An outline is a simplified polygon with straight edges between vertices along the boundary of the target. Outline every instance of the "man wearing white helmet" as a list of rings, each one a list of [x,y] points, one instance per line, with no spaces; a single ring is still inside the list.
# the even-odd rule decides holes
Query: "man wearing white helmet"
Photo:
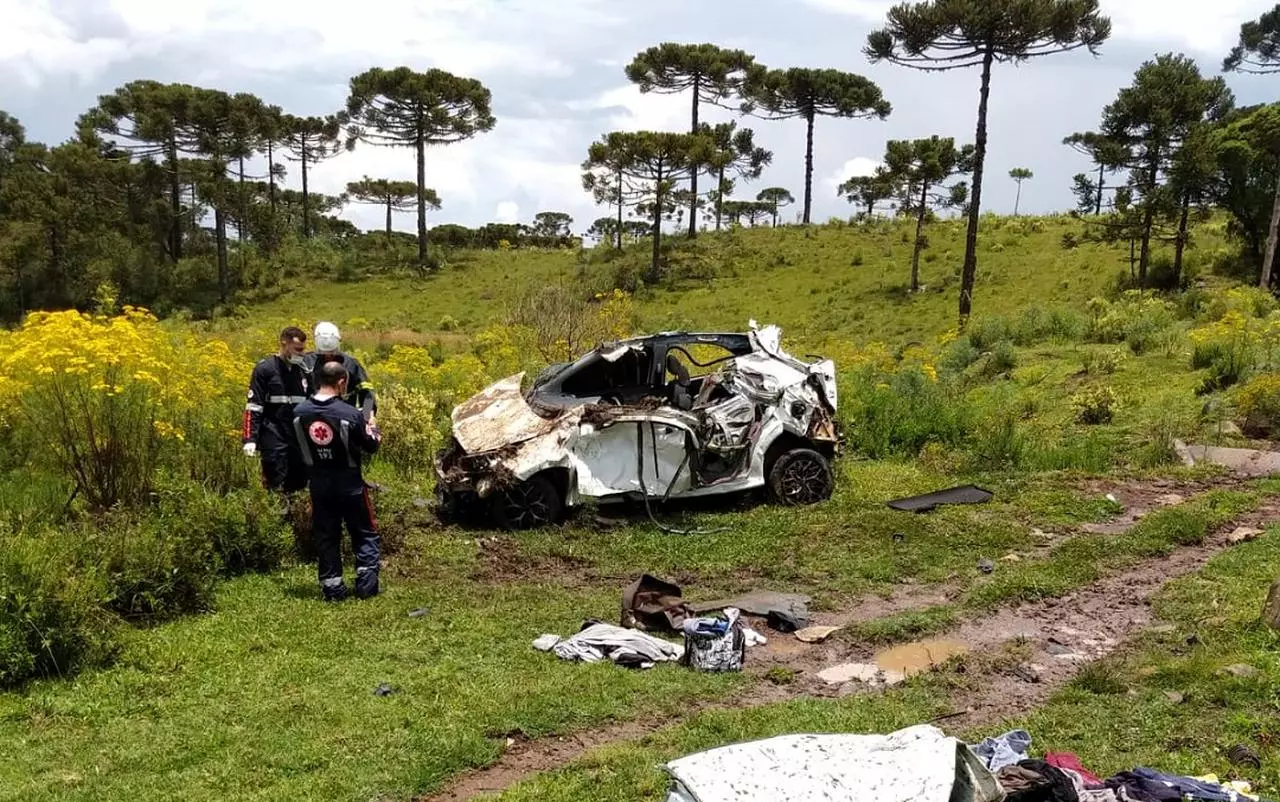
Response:
[[[316,351],[307,355],[307,367],[310,374],[317,375],[320,367],[329,362],[341,362],[346,369],[349,379],[346,394],[342,400],[361,410],[369,422],[376,423],[376,412],[377,406],[373,386],[365,370],[358,360],[340,350],[341,337],[338,327],[331,322],[319,322],[313,331]]]

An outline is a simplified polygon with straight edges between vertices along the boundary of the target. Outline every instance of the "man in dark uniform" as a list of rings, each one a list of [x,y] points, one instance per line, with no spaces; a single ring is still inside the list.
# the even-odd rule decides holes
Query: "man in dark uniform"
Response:
[[[361,467],[362,457],[376,451],[381,437],[376,427],[364,419],[360,411],[342,400],[349,379],[346,369],[340,362],[328,362],[318,367],[314,378],[319,387],[315,395],[296,407],[293,427],[309,477],[313,520],[312,525],[318,557],[318,576],[325,600],[337,602],[347,597],[348,591],[344,583],[340,544],[344,521],[351,537],[356,561],[355,593],[359,599],[376,595],[379,590],[380,537]]]
[[[293,435],[294,408],[308,396],[308,377],[304,357],[306,334],[298,327],[287,327],[280,334],[278,353],[257,363],[252,373],[243,422],[243,451],[248,456],[260,455],[264,487],[291,493],[306,487],[306,474],[297,440]]]
[[[377,404],[373,386],[365,369],[356,358],[340,350],[341,339],[339,330],[336,325],[330,322],[321,322],[315,327],[314,336],[315,352],[306,355],[308,368],[313,373],[322,365],[328,362],[340,362],[346,368],[348,375],[348,388],[343,397],[344,402],[360,409],[370,422],[376,423],[376,414]]]

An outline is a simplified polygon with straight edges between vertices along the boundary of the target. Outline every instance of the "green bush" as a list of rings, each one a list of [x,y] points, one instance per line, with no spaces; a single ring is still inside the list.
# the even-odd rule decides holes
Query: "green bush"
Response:
[[[1084,321],[1080,316],[1067,310],[1057,309],[1046,311],[1038,307],[1031,307],[1022,311],[1011,327],[1010,337],[1016,345],[1025,347],[1048,341],[1059,342],[1072,342],[1081,338],[1084,328]]]
[[[1088,425],[1096,425],[1112,423],[1115,409],[1119,404],[1119,400],[1114,390],[1108,386],[1101,385],[1084,388],[1072,398],[1072,404],[1076,412],[1076,418],[1077,422]]]
[[[996,404],[980,417],[971,437],[970,454],[974,467],[980,470],[1003,470],[1016,467],[1023,463],[1027,447],[1027,440],[1018,422],[1022,416],[1016,404],[1007,399],[1003,402]]]
[[[1089,375],[1110,375],[1116,372],[1124,358],[1123,351],[1111,349],[1089,350],[1085,352],[1082,362],[1082,370]]]
[[[1013,328],[1007,319],[1003,317],[993,317],[982,319],[970,324],[968,331],[968,338],[974,347],[982,351],[989,351],[1000,342],[1013,339]]]
[[[1243,419],[1243,431],[1250,436],[1263,437],[1272,437],[1280,432],[1280,374],[1268,372],[1251,380],[1236,391],[1234,398],[1237,410]]]
[[[105,573],[108,586],[106,598],[107,607],[128,620],[162,620],[186,613],[205,611],[212,608],[214,588],[220,568],[211,542],[206,539],[206,532],[193,526],[194,522],[161,514],[141,516],[131,513],[104,518],[98,523],[90,541],[95,557]]]
[[[1018,364],[1017,352],[1011,342],[1003,341],[998,343],[975,364],[974,370],[982,379],[990,379],[1010,373]]]
[[[939,363],[945,372],[952,375],[963,373],[966,369],[979,360],[981,353],[968,338],[959,338],[948,344],[942,354]]]
[[[38,676],[65,675],[85,666],[106,663],[114,655],[113,619],[99,604],[106,591],[101,575],[85,566],[78,535],[57,529],[42,529],[34,532],[0,532],[0,687],[16,685]]]
[[[848,388],[841,388],[849,402],[841,402],[850,445],[857,452],[873,458],[894,456],[915,457],[926,444],[933,442],[954,446],[963,442],[968,428],[969,410],[962,397],[946,382],[932,380],[919,370],[910,370],[885,377],[870,368],[855,373]]]

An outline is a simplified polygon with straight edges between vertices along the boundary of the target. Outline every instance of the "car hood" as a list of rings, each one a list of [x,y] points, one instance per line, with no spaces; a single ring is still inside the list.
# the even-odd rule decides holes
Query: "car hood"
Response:
[[[521,389],[524,372],[496,382],[454,409],[452,416],[453,436],[465,451],[474,454],[493,450],[518,443],[547,434],[557,428],[563,415],[549,419],[538,416],[524,399]]]

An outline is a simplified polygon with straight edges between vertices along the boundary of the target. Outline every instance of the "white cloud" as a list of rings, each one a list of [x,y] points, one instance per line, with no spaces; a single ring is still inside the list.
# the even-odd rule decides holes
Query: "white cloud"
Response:
[[[688,130],[690,115],[688,98],[683,95],[662,94],[653,92],[642,94],[635,85],[627,84],[605,92],[593,101],[570,103],[572,109],[616,109],[607,122],[611,127],[623,130]]]
[[[1235,40],[1242,22],[1256,18],[1275,4],[1269,0],[1124,0],[1102,0],[1101,11],[1112,18],[1114,38],[1145,42],[1171,43],[1206,53],[1223,55]],[[890,0],[802,0],[810,6],[830,12],[850,15],[874,22],[883,21],[887,12],[895,3]]]
[[[495,221],[502,223],[514,223],[520,220],[519,215],[520,209],[518,204],[513,201],[505,201],[498,203],[495,212]]]
[[[617,21],[601,12],[602,0],[558,0],[554,8],[528,0],[378,0],[375,14],[369,6],[338,0],[184,0],[180,4],[159,0],[65,0],[57,6],[46,0],[0,0],[0,66],[14,67],[29,80],[39,76],[86,72],[132,58],[170,52],[199,52],[219,44],[218,60],[206,66],[206,75],[289,71],[329,63],[438,65],[461,74],[482,76],[495,70],[516,69],[527,74],[563,77],[572,71],[553,49],[527,32],[552,28],[568,34]],[[86,19],[105,26],[110,32],[102,37],[83,38],[72,29]]]
[[[847,161],[834,172],[828,175],[824,182],[834,190],[852,177],[872,175],[882,163],[877,160],[865,157],[856,157]]]

